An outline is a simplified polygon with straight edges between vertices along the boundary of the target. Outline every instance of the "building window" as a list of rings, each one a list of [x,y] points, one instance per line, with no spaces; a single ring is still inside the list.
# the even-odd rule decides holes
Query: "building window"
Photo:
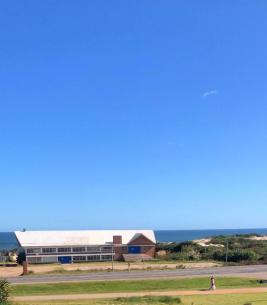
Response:
[[[122,253],[124,254],[128,253],[128,247],[126,246],[122,246],[121,249]]]
[[[111,261],[112,259],[112,255],[102,255],[101,258],[102,261]]]
[[[41,263],[42,261],[41,257],[27,257],[27,262],[31,264],[32,263]]]
[[[58,258],[57,256],[53,256],[47,255],[48,256],[43,256],[42,259],[42,263],[56,263],[58,262]]]
[[[73,256],[73,262],[82,262],[86,261],[86,256]]]
[[[78,253],[82,252],[86,252],[86,248],[84,247],[74,247],[73,250],[73,252]]]
[[[89,255],[91,256],[87,256],[87,260],[90,261],[100,261],[100,255]]]
[[[26,253],[29,254],[38,254],[42,251],[41,250],[40,248],[28,248],[27,250],[26,248]]]
[[[43,248],[42,251],[42,253],[56,253],[56,248]]]
[[[111,254],[112,250],[112,246],[106,246],[101,248],[101,252],[110,252]]]
[[[88,247],[87,250],[87,252],[95,253],[96,252],[101,252],[101,247]]]
[[[70,253],[71,252],[71,248],[58,248],[58,252],[61,253]]]

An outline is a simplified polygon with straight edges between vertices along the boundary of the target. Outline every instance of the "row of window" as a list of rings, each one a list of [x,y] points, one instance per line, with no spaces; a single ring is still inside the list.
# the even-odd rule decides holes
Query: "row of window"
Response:
[[[38,254],[42,253],[46,254],[53,253],[69,253],[73,252],[74,253],[94,252],[112,252],[112,247],[110,246],[105,246],[103,247],[72,247],[74,248],[69,247],[51,248],[52,247],[46,248],[28,248],[26,251],[27,254]]]
[[[73,256],[72,258],[72,262],[77,262],[96,261],[111,261],[112,259],[112,255],[89,255],[87,256]],[[28,263],[53,263],[58,262],[58,257],[56,256],[48,257],[28,257],[27,259]]]
[[[103,256],[97,255],[92,255],[90,256],[75,256],[72,258],[73,262],[77,262],[92,261],[101,261],[99,260],[106,261],[111,261],[112,259],[112,255],[101,255]]]
[[[112,246],[104,246],[100,247],[61,247],[57,248],[53,247],[41,248],[28,248],[26,251],[27,254],[39,254],[44,253],[42,254],[61,253],[111,253],[113,249],[112,250]],[[152,246],[140,246],[141,252],[143,252],[147,250],[147,249],[151,247]],[[126,253],[128,251],[128,247],[123,245],[122,249],[122,253]]]

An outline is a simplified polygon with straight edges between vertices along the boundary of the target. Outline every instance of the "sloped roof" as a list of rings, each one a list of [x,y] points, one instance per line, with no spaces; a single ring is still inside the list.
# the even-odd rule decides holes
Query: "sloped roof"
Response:
[[[130,244],[135,241],[140,237],[144,237],[146,241],[147,240],[150,240],[148,241],[155,242],[153,241],[144,234],[137,232],[139,233],[137,233],[129,240],[128,244]]]
[[[28,247],[57,246],[64,246],[97,245],[102,245],[112,243],[114,235],[122,235],[122,244],[128,244],[133,238],[137,234],[142,234],[150,240],[155,243],[156,242],[154,232],[153,230],[83,230],[81,231],[24,231],[26,232],[16,231],[15,234],[18,241],[22,247]]]

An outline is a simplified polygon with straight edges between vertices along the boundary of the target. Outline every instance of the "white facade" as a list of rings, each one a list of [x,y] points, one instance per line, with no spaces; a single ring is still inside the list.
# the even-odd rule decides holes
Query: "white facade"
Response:
[[[154,232],[151,230],[86,230],[82,231],[24,231],[26,232],[16,231],[15,234],[20,245],[25,250],[28,263],[66,263],[92,261],[106,261],[113,260],[115,254],[114,251],[113,236],[121,236],[122,241],[121,246],[127,246],[128,243],[139,235],[142,234],[154,243],[156,242]]]

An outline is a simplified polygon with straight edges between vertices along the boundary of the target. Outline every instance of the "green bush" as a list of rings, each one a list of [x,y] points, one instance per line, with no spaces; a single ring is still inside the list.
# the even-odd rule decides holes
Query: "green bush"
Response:
[[[7,304],[9,295],[9,285],[8,281],[4,279],[0,279],[0,304]]]
[[[259,257],[253,250],[236,249],[238,250],[233,250],[228,253],[228,261],[233,262],[249,261],[251,262],[256,261],[260,258]]]
[[[179,297],[159,296],[158,297],[154,296],[145,296],[143,297],[139,297],[121,298],[117,298],[116,301],[126,305],[131,304],[142,304],[146,305],[151,304],[151,305],[155,304],[155,303],[164,305],[167,304],[169,305],[180,304],[182,303],[180,298]]]

